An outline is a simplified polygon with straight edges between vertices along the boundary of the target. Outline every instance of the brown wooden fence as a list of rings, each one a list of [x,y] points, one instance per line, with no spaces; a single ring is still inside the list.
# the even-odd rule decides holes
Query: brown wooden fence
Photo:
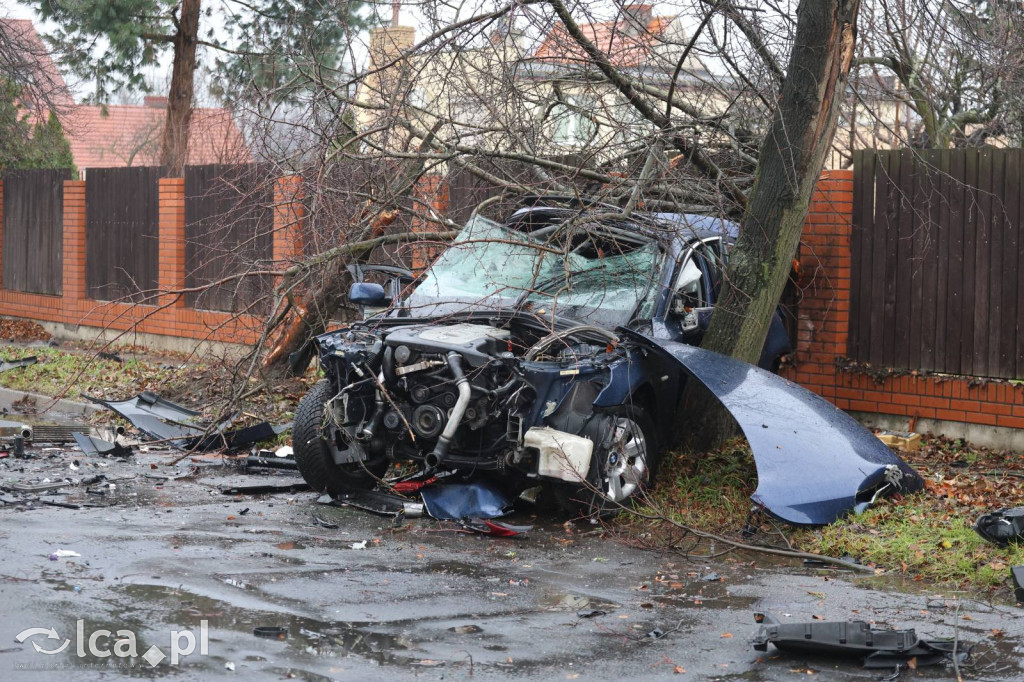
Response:
[[[1013,378],[1024,376],[1024,239],[1020,236],[1024,218],[1024,204],[1021,200],[1024,178],[1024,149],[978,149],[972,150],[908,150],[855,152],[849,355],[853,359],[881,367],[905,368],[971,376]]]
[[[159,203],[158,180],[164,174],[161,167],[128,167],[119,168],[87,169],[86,174],[86,281],[89,298],[108,301],[126,298],[137,301],[154,296],[158,283],[158,235]]]
[[[186,305],[190,307],[231,312],[254,311],[250,306],[261,301],[269,286],[269,281],[263,277],[243,277],[220,284],[210,285],[230,276],[266,268],[267,262],[272,258],[273,196],[274,177],[256,165],[208,165],[185,167],[186,288],[209,286],[205,290],[186,293]]]
[[[3,289],[39,294],[58,295],[62,294],[63,256],[63,182],[71,178],[71,170],[23,170],[4,173],[2,277]]]

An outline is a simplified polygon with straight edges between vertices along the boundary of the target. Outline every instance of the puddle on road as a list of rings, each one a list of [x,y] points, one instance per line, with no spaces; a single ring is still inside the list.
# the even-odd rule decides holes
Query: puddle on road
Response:
[[[421,659],[404,653],[416,647],[413,642],[403,637],[375,631],[370,623],[327,622],[293,615],[238,608],[226,602],[179,589],[147,584],[124,585],[121,591],[132,604],[114,612],[114,616],[147,613],[153,615],[147,620],[178,624],[195,624],[195,630],[201,620],[208,620],[211,643],[227,641],[242,658],[257,654],[242,652],[258,648],[267,650],[260,657],[275,659],[281,651],[327,657],[358,656],[381,665],[410,665]],[[284,641],[258,639],[253,634],[254,627],[269,626],[287,628],[288,634]],[[226,578],[225,583],[237,582],[236,586],[250,590],[252,586]],[[231,658],[232,652],[224,652],[220,657]]]
[[[619,608],[620,604],[577,594],[549,592],[540,595],[537,601],[540,607],[552,611],[579,611],[587,609],[609,611]]]

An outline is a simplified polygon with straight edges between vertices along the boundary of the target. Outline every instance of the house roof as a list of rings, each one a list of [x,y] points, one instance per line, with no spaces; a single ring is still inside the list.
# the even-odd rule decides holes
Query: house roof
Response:
[[[158,165],[166,112],[165,108],[153,106],[125,105],[78,105],[61,117],[76,166],[80,168],[93,168]],[[190,126],[188,164],[193,165],[252,162],[251,154],[235,121],[227,110],[216,108],[196,108],[193,112]]]
[[[34,100],[25,102],[31,119],[46,114],[46,109],[55,108],[69,141],[75,165],[81,169],[89,168],[158,165],[166,111],[165,98],[146,98],[146,105],[76,105],[56,65],[30,20],[0,19],[0,38],[15,50],[0,50],[0,61],[8,54],[20,55],[20,62],[0,65],[15,69],[31,78],[24,94]],[[195,108],[191,119],[188,164],[241,163],[252,162],[252,156],[234,119],[225,108]],[[39,93],[49,93],[44,97],[33,96]]]
[[[60,109],[74,105],[73,99],[61,74],[51,56],[51,52],[42,41],[30,20],[23,20],[0,18],[0,73],[8,75],[15,74],[24,85],[22,94],[27,108],[43,107]]]
[[[675,16],[651,16],[642,29],[635,22],[621,19],[579,25],[582,33],[600,50],[607,56],[613,65],[622,68],[646,66],[651,59],[653,49],[663,43],[665,35]],[[544,39],[534,55],[534,59],[565,64],[589,61],[584,51],[570,35],[564,24],[559,23]]]

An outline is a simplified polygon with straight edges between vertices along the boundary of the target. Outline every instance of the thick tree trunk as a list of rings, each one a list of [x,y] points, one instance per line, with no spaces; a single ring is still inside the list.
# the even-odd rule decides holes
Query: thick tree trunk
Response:
[[[168,94],[167,109],[161,156],[162,164],[167,167],[170,177],[182,177],[187,160],[188,146],[194,94],[194,75],[197,67],[196,54],[200,16],[201,0],[182,0],[177,32],[174,37],[173,61],[171,82]]]
[[[859,0],[801,0],[797,15],[797,29],[787,74],[773,123],[762,144],[756,176],[737,243],[731,254],[726,285],[702,346],[753,363],[758,361],[776,305],[781,297],[797,248],[810,201],[832,141],[855,43],[855,23]]]
[[[801,0],[797,13],[797,28],[778,108],[771,127],[761,145],[757,171],[737,244],[731,253],[727,279],[702,346],[755,364],[759,358],[774,311],[781,297],[800,238],[808,206],[831,145],[853,55],[859,0]],[[714,442],[728,435],[721,430],[727,421],[713,416],[709,421]]]
[[[273,379],[303,373],[312,357],[305,357],[293,365],[290,359],[292,354],[304,348],[309,340],[326,331],[327,324],[345,300],[347,292],[344,287],[348,275],[347,264],[363,262],[377,245],[375,241],[383,236],[384,230],[396,220],[399,214],[397,210],[387,210],[379,213],[369,227],[370,240],[350,244],[344,253],[339,253],[328,261],[322,278],[301,296],[301,300],[296,302],[292,315],[286,322],[274,344],[263,360],[264,373]]]

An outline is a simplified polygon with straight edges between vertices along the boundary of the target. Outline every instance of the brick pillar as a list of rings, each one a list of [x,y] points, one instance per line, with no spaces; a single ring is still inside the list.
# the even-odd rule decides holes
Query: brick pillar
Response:
[[[851,247],[853,184],[851,171],[827,171],[820,180],[812,198],[802,237],[804,245],[801,266],[801,282],[803,289],[803,299],[800,309],[801,337],[801,350],[817,355],[829,356],[827,362],[832,362],[836,356],[846,356],[848,349],[851,267]]]
[[[273,221],[272,259],[279,268],[302,259],[304,243],[302,233],[305,207],[302,201],[302,178],[298,176],[288,176],[279,179],[275,182],[273,198],[274,202]]]
[[[435,232],[441,229],[439,225],[423,217],[431,211],[442,215],[448,211],[450,197],[448,184],[439,173],[421,176],[414,189],[415,203],[415,215],[412,222],[412,228],[414,232]],[[430,265],[441,249],[439,245],[428,243],[413,244],[411,255],[411,268],[415,271],[419,271]]]
[[[851,241],[852,225],[853,185],[852,170],[833,170],[823,174],[812,197],[801,240],[800,267],[801,296],[798,308],[798,336],[796,344],[796,364],[783,374],[834,402],[837,396],[836,359],[847,356],[850,325]]]
[[[78,180],[66,180],[63,184],[63,266],[62,295],[65,300],[75,301],[87,298],[86,271],[86,182]]]
[[[169,292],[183,289],[185,284],[185,197],[184,178],[164,178],[159,180],[158,265],[158,287],[163,292]],[[168,293],[164,293],[159,296],[159,305],[180,308],[186,307],[184,297]]]
[[[3,215],[4,193],[4,184],[2,179],[0,179],[0,272],[2,272],[2,254],[3,240],[2,236],[3,224]],[[2,288],[1,284],[0,288]]]

